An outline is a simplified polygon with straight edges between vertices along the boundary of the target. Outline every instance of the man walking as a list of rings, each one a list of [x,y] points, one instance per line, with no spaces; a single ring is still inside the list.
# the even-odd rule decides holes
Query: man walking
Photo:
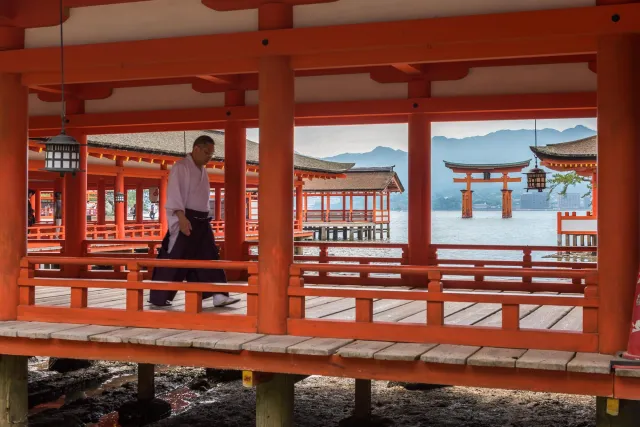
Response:
[[[166,206],[168,225],[168,232],[164,238],[157,259],[208,260],[219,260],[219,253],[210,224],[209,209],[210,188],[206,165],[211,159],[214,153],[214,141],[210,136],[202,135],[194,141],[192,152],[183,159],[174,164],[169,175]],[[153,281],[194,282],[217,283],[226,283],[226,276],[223,269],[182,269],[161,267],[154,269],[152,277]],[[150,303],[156,306],[169,306],[178,291],[164,290],[150,290]],[[213,305],[217,307],[225,306],[238,302],[239,298],[232,298],[226,293],[203,293],[203,300],[213,297]]]

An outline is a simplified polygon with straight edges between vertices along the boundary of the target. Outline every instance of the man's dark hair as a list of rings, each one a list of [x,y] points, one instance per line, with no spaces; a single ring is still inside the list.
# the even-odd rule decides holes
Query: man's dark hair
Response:
[[[206,135],[202,135],[195,139],[195,140],[193,144],[193,147],[206,145],[207,144],[215,145],[214,141],[210,136]]]

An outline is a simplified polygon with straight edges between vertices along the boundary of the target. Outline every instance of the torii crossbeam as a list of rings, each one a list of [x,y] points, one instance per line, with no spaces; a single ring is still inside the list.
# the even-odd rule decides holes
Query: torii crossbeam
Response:
[[[454,183],[466,183],[466,189],[461,190],[462,194],[462,218],[473,218],[473,200],[471,186],[472,183],[486,183],[491,182],[498,183],[503,182],[502,195],[502,218],[512,218],[512,190],[508,189],[508,182],[522,182],[522,177],[510,177],[508,173],[516,173],[529,166],[530,160],[520,162],[497,164],[463,164],[444,161],[446,167],[450,169],[455,173],[466,174],[464,178],[454,178]],[[483,174],[482,178],[474,178],[472,174]],[[492,178],[491,174],[501,174],[501,178]]]

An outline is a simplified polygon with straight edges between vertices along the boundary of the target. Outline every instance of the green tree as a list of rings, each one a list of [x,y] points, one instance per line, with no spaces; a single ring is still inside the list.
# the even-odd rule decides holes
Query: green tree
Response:
[[[579,184],[586,183],[588,188],[587,192],[581,196],[583,198],[592,195],[592,185],[590,179],[579,175],[576,171],[572,171],[565,173],[556,173],[552,175],[551,179],[548,180],[549,190],[548,196],[549,198],[554,191],[558,191],[558,194],[562,196],[566,195],[568,188]]]

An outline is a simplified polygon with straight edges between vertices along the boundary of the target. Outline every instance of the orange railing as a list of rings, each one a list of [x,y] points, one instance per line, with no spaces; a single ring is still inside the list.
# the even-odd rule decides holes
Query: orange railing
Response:
[[[28,227],[28,240],[59,239],[64,239],[64,226],[48,225],[44,225],[41,224]]]
[[[296,242],[297,254],[291,268],[287,295],[289,308],[287,333],[296,335],[373,340],[446,343],[450,344],[592,352],[597,350],[598,289],[596,264],[591,262],[566,262],[548,261],[541,255],[567,249],[550,246],[433,245],[428,248],[430,266],[408,266],[408,245],[402,244],[355,242]],[[257,250],[257,242],[246,242],[248,262],[153,260],[160,241],[156,239],[136,240],[85,241],[85,256],[81,258],[59,256],[33,256],[23,260],[20,287],[19,320],[45,321],[62,318],[71,323],[91,323],[124,326],[155,327],[159,324],[173,328],[255,332],[258,299]],[[206,268],[247,271],[249,285],[203,284],[148,282],[153,268],[159,266]],[[537,307],[556,307],[578,308],[582,317],[582,331],[534,329],[521,322],[521,312],[530,312]],[[313,319],[305,317],[305,301],[307,297],[343,298],[355,301],[352,314],[344,320]],[[246,315],[206,313],[202,310],[201,292],[226,291],[247,294]],[[168,287],[186,292],[183,311],[157,312],[145,310],[143,294],[144,289],[166,289]],[[446,315],[452,304],[465,307],[480,303],[495,318],[489,326],[462,326],[449,324]],[[382,301],[405,301],[422,310],[424,318],[414,321],[384,322],[384,316],[373,318],[373,308]],[[36,293],[52,287],[70,288],[70,307],[36,305]],[[119,293],[110,297],[119,308],[94,307],[88,301],[88,288],[99,288],[101,292]],[[103,255],[104,245],[141,250],[145,253]],[[57,270],[38,269],[44,265],[60,266]],[[595,252],[596,248],[581,247],[573,250]]]
[[[193,329],[244,332],[255,332],[257,317],[257,264],[252,262],[154,260],[119,258],[70,258],[58,257],[25,257],[21,263],[22,269],[18,283],[20,297],[18,309],[18,320],[29,321],[58,321],[62,319],[68,323],[91,324],[154,328],[159,326],[177,329]],[[144,275],[155,267],[188,268],[218,268],[230,271],[245,271],[249,276],[248,284],[151,282],[144,281]],[[120,280],[43,278],[36,274],[36,265],[56,264],[65,269],[87,269],[91,266],[115,266],[126,270],[126,277]],[[234,314],[235,310],[225,313],[203,311],[202,292],[228,292],[246,294],[246,314]],[[144,291],[150,289],[164,290],[171,289],[185,292],[184,309],[180,311],[174,306],[170,313],[146,309]],[[89,304],[88,289],[96,289],[121,291],[122,308],[112,308],[94,307]],[[68,307],[36,305],[36,298],[41,290],[53,288],[70,288],[70,302]]]
[[[336,210],[330,211],[324,210],[308,210],[302,213],[304,222],[312,223],[315,222],[367,222],[380,224],[381,223],[386,224],[390,222],[390,216],[388,211],[384,210],[374,212],[370,210],[358,210],[348,211]]]
[[[575,246],[588,246],[597,244],[597,217],[588,212],[584,215],[578,215],[577,212],[557,212],[557,227],[558,245],[571,246],[573,251]]]
[[[542,269],[428,267],[363,265],[317,264],[293,264],[290,269],[290,279],[288,289],[288,332],[293,335],[407,342],[429,342],[447,344],[594,352],[598,349],[597,325],[598,307],[596,270]],[[524,280],[517,281],[519,293],[449,291],[442,278],[463,276],[474,277],[478,275],[512,278],[579,280],[584,289],[577,295],[548,295],[532,294],[537,290]],[[553,330],[520,328],[520,308],[526,306],[550,306],[581,307],[583,318],[582,332],[568,332]],[[332,275],[392,275],[412,278],[413,289],[365,289],[377,285],[370,279],[359,279],[360,288],[351,288],[329,287],[308,287],[309,273],[323,274],[328,278]],[[495,312],[501,309],[501,327],[447,325],[445,321],[445,304],[490,304],[496,307]],[[394,323],[374,320],[374,300],[399,300],[412,301],[424,304],[426,323]],[[343,320],[311,319],[305,317],[305,301],[306,297],[327,297],[355,299],[354,321]]]
[[[430,262],[432,266],[451,268],[458,267],[486,267],[519,269],[524,272],[520,277],[532,292],[582,292],[583,287],[577,279],[569,283],[548,280],[535,282],[525,273],[525,269],[567,269],[576,270],[593,269],[597,267],[596,262],[569,262],[545,261],[540,254],[551,253],[569,249],[552,246],[513,246],[436,244],[430,247]],[[293,260],[298,263],[314,263],[334,265],[350,264],[399,266],[408,264],[408,244],[354,242],[295,242],[295,247],[299,248]],[[307,284],[359,285],[364,276],[369,284],[380,286],[408,286],[413,284],[410,278],[396,275],[328,274],[320,272],[316,275],[304,276]],[[442,282],[447,289],[487,289],[505,291],[515,291],[523,289],[516,281],[497,280],[492,276],[487,277],[479,271],[472,277],[446,277]],[[248,260],[258,260],[257,242],[246,242]],[[597,248],[581,247],[576,251],[595,252]],[[474,257],[485,254],[485,258]],[[487,255],[493,255],[490,259]]]

